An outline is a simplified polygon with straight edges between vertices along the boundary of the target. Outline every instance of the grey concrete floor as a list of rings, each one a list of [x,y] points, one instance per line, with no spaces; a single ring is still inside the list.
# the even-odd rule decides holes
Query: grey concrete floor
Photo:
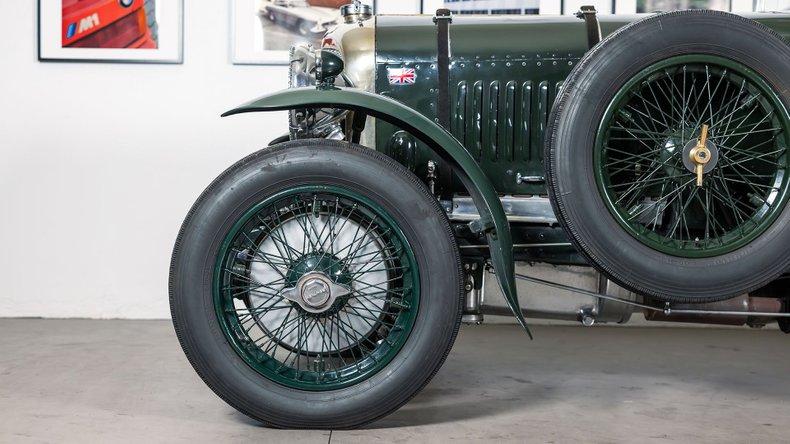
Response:
[[[197,377],[182,354],[168,321],[115,321],[0,319],[0,442],[265,442],[364,442],[411,441],[432,442],[494,440],[525,442],[789,442],[790,430],[790,337],[776,331],[622,328],[535,327],[536,341],[530,342],[514,325],[464,327],[450,357],[431,385],[398,412],[359,431],[286,431],[263,428],[223,403]]]

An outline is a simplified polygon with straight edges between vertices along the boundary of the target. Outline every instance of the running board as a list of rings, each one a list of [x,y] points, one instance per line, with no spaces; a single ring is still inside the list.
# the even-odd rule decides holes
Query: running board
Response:
[[[501,196],[500,200],[506,215],[509,222],[520,222],[553,225],[558,223],[557,219],[554,213],[549,198],[538,196],[520,197],[522,196]],[[480,219],[478,211],[471,197],[463,196],[454,196],[451,202],[443,201],[450,205],[445,205],[449,219],[452,221],[472,221]]]

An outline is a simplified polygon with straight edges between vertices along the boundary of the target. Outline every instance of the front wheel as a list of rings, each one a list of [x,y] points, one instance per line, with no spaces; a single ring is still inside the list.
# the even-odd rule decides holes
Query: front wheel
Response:
[[[245,414],[274,427],[345,428],[361,425],[391,412],[414,396],[438,370],[450,349],[459,327],[462,303],[460,258],[448,220],[435,200],[415,176],[390,159],[374,151],[344,143],[322,140],[288,142],[252,155],[227,170],[203,193],[189,214],[178,237],[171,265],[170,293],[173,321],[181,345],[196,371],[219,396]]]

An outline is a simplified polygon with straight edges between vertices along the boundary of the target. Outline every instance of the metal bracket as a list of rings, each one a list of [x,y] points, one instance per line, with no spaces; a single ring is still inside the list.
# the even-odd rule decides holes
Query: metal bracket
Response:
[[[524,183],[531,184],[538,184],[545,183],[545,176],[536,176],[522,175],[520,172],[516,174],[516,184],[520,184]]]
[[[469,229],[476,234],[488,232],[495,228],[493,221],[489,218],[485,217],[470,221],[468,224]]]
[[[602,36],[600,24],[597,18],[597,12],[594,6],[589,5],[581,6],[579,11],[574,15],[578,18],[585,20],[587,31],[588,43],[588,47],[591,48],[601,41]]]
[[[451,24],[452,20],[452,15],[450,9],[442,8],[438,9],[437,9],[433,18],[433,22],[437,24],[439,20],[448,20]]]
[[[438,88],[437,103],[437,115],[438,121],[446,130],[450,131],[450,95],[449,91],[450,43],[449,26],[452,21],[452,15],[449,9],[438,9],[433,19],[434,22],[437,26],[437,84]]]

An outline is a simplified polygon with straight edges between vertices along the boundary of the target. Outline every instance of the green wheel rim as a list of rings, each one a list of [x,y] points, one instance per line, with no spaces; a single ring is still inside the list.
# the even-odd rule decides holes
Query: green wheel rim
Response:
[[[343,187],[310,185],[283,191],[253,206],[233,226],[225,237],[217,256],[213,279],[213,297],[217,318],[230,345],[248,365],[263,376],[284,386],[304,390],[334,390],[356,384],[380,371],[396,356],[408,338],[416,320],[420,297],[419,272],[413,250],[397,224],[383,208],[363,195]],[[302,278],[318,273],[348,292],[328,301],[326,306],[315,311],[286,297]]]
[[[689,55],[673,57],[654,64],[638,73],[617,93],[608,106],[597,132],[593,159],[597,186],[606,205],[619,224],[637,240],[655,250],[676,256],[694,258],[722,255],[747,245],[767,229],[781,213],[788,199],[788,146],[790,142],[790,117],[780,98],[760,75],[740,63],[721,57],[706,55]],[[709,125],[708,144],[715,151],[716,161],[707,165],[702,186],[697,186],[695,164],[686,165],[689,150],[699,143],[703,125]]]

